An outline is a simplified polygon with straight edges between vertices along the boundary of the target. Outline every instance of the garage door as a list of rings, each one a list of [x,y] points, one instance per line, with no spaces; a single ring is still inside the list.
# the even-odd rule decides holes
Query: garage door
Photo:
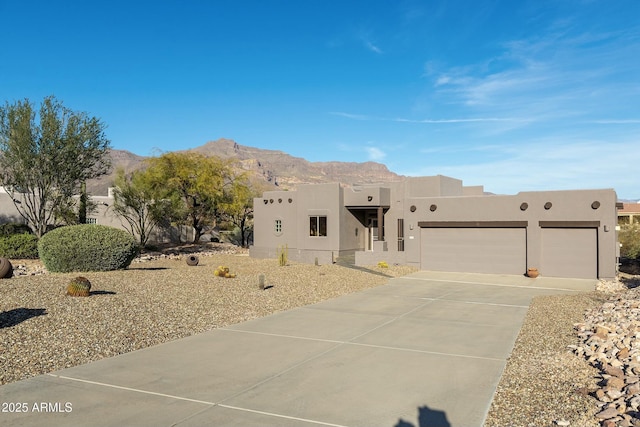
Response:
[[[461,228],[421,228],[421,268],[426,270],[470,272],[504,274],[524,274],[526,270],[526,228],[490,228],[486,227],[478,228],[465,227]]]
[[[551,277],[563,277],[596,279],[598,275],[597,266],[597,229],[593,228],[542,228],[542,261],[539,269],[541,275]]]

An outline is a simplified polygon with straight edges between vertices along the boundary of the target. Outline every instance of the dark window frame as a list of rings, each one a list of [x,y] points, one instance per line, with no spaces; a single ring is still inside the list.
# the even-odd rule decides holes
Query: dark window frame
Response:
[[[313,215],[309,217],[309,233],[310,237],[327,237],[327,215]]]

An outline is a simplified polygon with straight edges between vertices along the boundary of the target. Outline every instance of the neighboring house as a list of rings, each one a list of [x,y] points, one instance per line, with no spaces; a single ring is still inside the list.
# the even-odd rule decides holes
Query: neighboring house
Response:
[[[89,212],[87,216],[87,223],[104,225],[122,229],[129,231],[125,226],[126,222],[118,216],[114,214],[112,207],[114,202],[113,192],[113,188],[109,188],[107,196],[90,196],[90,200],[95,206],[92,212]],[[184,226],[180,227],[172,227],[168,229],[158,229],[150,235],[149,244],[158,243],[162,243],[174,241],[191,241],[194,235],[194,231],[193,227]],[[10,196],[3,187],[0,186],[0,224],[5,223],[26,223],[26,221],[20,214],[16,208]]]
[[[640,203],[622,203],[621,207],[618,211],[618,222],[620,225],[627,224],[635,224],[640,223]]]
[[[18,212],[16,209],[11,197],[1,185],[0,188],[0,224],[5,223],[27,223]]]
[[[356,265],[373,265],[380,261],[413,265],[425,270],[510,274],[523,274],[531,267],[538,268],[542,276],[582,278],[615,278],[618,257],[616,195],[613,189],[533,192],[522,192],[515,195],[485,195],[482,187],[465,187],[460,180],[439,175],[430,177],[418,177],[377,185],[362,185],[349,188],[336,184],[317,184],[299,185],[295,191],[268,191],[260,198],[254,199],[254,244],[250,250],[251,256],[259,258],[275,258],[279,248],[287,246],[289,258],[303,262],[333,263],[340,257],[354,256]]]
[[[110,188],[107,196],[90,196],[90,201],[96,205],[94,211],[89,213],[87,217],[87,223],[99,224],[111,226],[119,228],[125,228],[119,217],[115,216],[110,208],[113,204],[113,189]],[[16,208],[10,196],[3,187],[0,186],[0,223],[14,222],[21,223],[26,223],[26,220],[20,214]],[[20,198],[16,195],[17,200],[20,201]]]

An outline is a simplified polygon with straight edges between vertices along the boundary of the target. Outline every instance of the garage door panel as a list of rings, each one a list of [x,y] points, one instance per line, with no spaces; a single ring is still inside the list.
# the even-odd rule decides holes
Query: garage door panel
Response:
[[[597,229],[593,228],[542,228],[542,260],[539,272],[544,276],[557,277],[586,278],[591,279],[597,278]]]
[[[522,228],[423,228],[421,232],[421,256],[423,269],[440,271],[453,271],[508,274],[523,274],[526,270],[526,229]]]

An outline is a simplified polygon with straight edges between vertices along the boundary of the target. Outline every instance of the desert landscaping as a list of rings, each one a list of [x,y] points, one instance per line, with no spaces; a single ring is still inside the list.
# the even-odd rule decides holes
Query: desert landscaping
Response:
[[[389,279],[414,272],[415,268],[395,265],[352,268],[336,264],[320,266],[290,262],[281,267],[276,259],[256,259],[248,257],[247,250],[228,244],[211,244],[170,248],[141,255],[126,270],[82,273],[92,284],[90,298],[76,298],[65,295],[66,285],[77,273],[47,273],[38,260],[14,260],[16,276],[1,281],[0,324],[0,385],[132,351],[217,328],[385,284]],[[583,294],[537,297],[532,303],[500,382],[486,420],[486,426],[520,425],[525,426],[549,426],[558,425],[591,426],[605,425],[596,415],[614,404],[616,418],[609,426],[626,425],[618,409],[623,395],[597,391],[612,376],[587,361],[584,354],[576,354],[582,338],[588,339],[597,325],[584,320],[586,311],[597,314],[606,301],[636,301],[640,300],[638,293],[621,282],[601,282],[600,290]],[[220,266],[226,266],[235,278],[216,277],[213,272]],[[197,256],[198,266],[189,266],[185,261],[188,256]],[[624,275],[626,283],[635,286],[637,276]],[[259,287],[262,274],[266,290]],[[632,373],[631,381],[637,381],[638,376]]]

